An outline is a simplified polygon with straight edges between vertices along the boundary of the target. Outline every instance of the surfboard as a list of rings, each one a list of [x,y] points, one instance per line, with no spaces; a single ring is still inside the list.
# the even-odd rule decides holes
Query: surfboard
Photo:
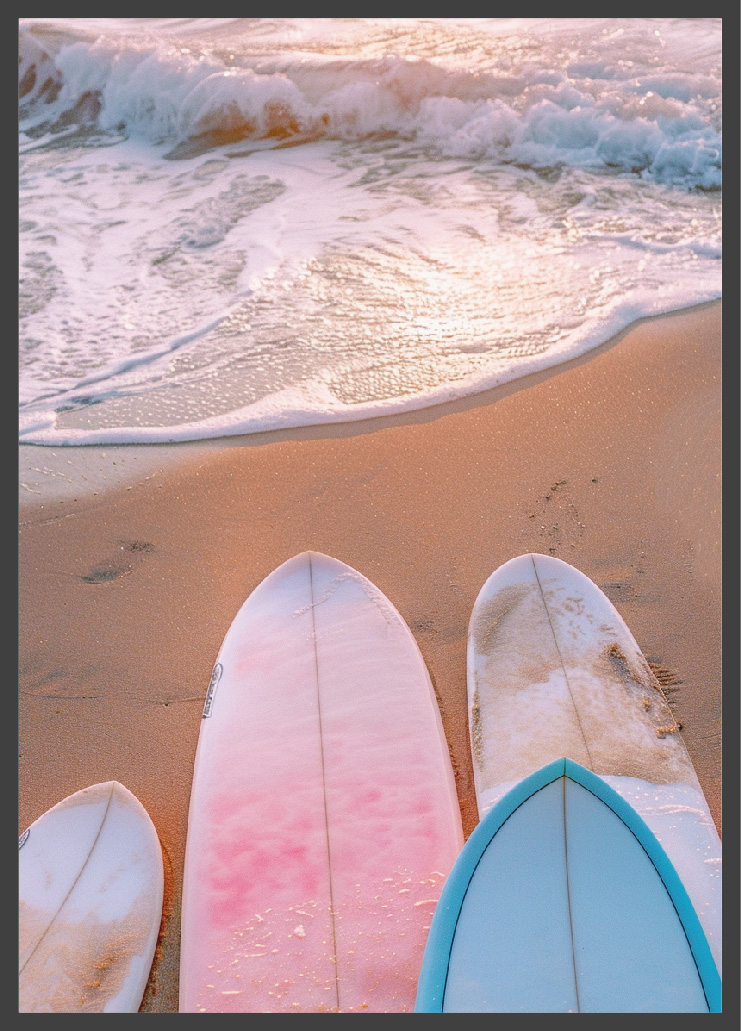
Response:
[[[62,800],[31,824],[19,839],[19,1012],[135,1012],[139,1009],[152,965],[162,916],[164,876],[161,846],[150,817],[138,799],[120,783],[111,781],[86,787]]]
[[[525,777],[490,809],[468,839],[447,880],[433,918],[418,988],[416,1012],[636,1012],[721,1012],[721,982],[704,933],[681,880],[651,830],[626,801],[600,777],[564,757]]]
[[[278,567],[249,595],[225,636],[207,691],[196,754],[188,821],[182,900],[180,1012],[412,1012],[425,942],[442,885],[464,841],[450,756],[433,687],[421,653],[407,625],[388,599],[365,576],[338,560],[316,552],[303,552]]]
[[[635,810],[659,841],[688,892],[718,967],[721,971],[721,842],[678,726],[658,682],[624,620],[600,588],[582,572],[554,556],[527,553],[503,563],[485,582],[474,604],[469,624],[467,662],[469,724],[476,794],[480,819],[516,782],[564,755],[600,776]]]

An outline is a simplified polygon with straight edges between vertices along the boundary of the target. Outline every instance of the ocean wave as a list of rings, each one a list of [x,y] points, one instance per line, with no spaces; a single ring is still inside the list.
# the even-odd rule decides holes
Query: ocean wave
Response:
[[[20,129],[34,146],[44,145],[75,128],[135,137],[169,152],[170,157],[187,157],[215,146],[247,142],[276,147],[323,139],[353,143],[379,138],[412,141],[433,156],[513,164],[538,170],[569,166],[611,174],[635,174],[663,183],[708,190],[720,189],[722,160],[720,80],[706,71],[675,73],[656,68],[641,74],[615,58],[567,63],[560,68],[546,68],[536,61],[490,63],[489,69],[442,65],[430,57],[385,56],[352,58],[317,52],[273,55],[270,59],[230,53],[222,48],[181,45],[189,38],[138,32],[108,36],[84,22],[74,29],[36,23],[22,26],[19,36],[19,85]]]

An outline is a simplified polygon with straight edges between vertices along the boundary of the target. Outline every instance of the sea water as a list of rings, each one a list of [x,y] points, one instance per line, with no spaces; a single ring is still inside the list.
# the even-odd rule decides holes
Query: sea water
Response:
[[[469,395],[583,354],[639,319],[721,297],[721,19],[623,19],[40,19],[19,21],[20,442],[59,445],[193,440],[397,413]]]

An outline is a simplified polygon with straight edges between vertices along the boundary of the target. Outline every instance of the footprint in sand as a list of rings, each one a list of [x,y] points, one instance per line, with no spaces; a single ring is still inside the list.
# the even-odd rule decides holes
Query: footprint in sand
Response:
[[[87,574],[81,574],[80,578],[84,583],[97,584],[110,582],[132,572],[134,565],[135,557],[155,550],[154,545],[146,541],[137,541],[120,542],[116,554],[92,567]]]

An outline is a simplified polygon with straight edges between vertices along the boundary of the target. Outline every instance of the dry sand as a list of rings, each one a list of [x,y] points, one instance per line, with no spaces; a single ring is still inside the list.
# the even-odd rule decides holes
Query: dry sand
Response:
[[[61,798],[94,782],[117,778],[141,799],[159,832],[166,861],[166,902],[160,946],[142,1009],[161,1012],[177,1011],[180,895],[190,787],[202,707],[213,663],[231,620],[252,589],[280,563],[306,548],[331,554],[368,576],[401,612],[417,639],[437,691],[454,767],[466,836],[477,821],[466,717],[466,631],[472,605],[483,582],[499,564],[528,550],[555,554],[589,575],[611,598],[664,683],[719,831],[721,821],[721,302],[639,324],[584,359],[462,402],[395,418],[179,447],[76,449],[21,448],[19,584],[19,832]]]

